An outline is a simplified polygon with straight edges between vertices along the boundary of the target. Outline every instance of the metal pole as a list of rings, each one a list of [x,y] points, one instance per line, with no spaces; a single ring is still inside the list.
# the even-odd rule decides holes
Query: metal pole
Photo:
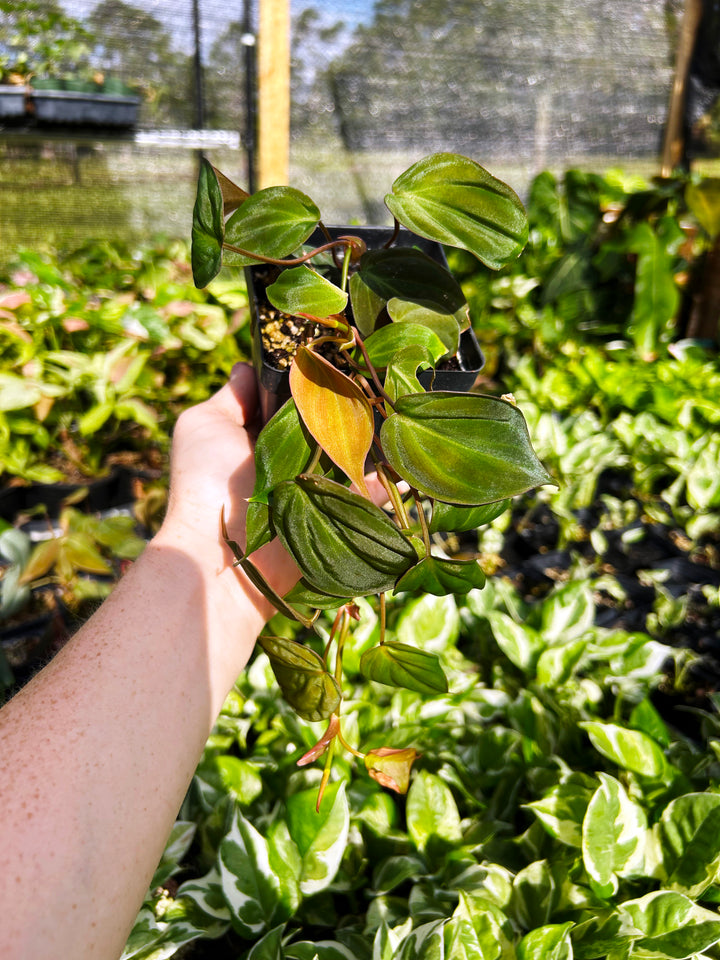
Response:
[[[194,70],[195,92],[195,124],[197,129],[203,129],[205,120],[204,109],[202,62],[200,36],[200,28],[199,5],[198,0],[193,0],[192,5],[194,40]]]
[[[244,47],[244,68],[245,114],[245,145],[248,191],[253,194],[256,189],[256,153],[257,119],[256,86],[256,37],[253,27],[252,19],[251,0],[243,0],[243,30],[242,43]]]

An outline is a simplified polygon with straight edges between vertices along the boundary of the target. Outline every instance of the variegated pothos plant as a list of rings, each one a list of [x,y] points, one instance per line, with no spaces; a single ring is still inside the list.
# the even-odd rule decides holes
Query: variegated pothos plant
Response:
[[[272,306],[323,332],[299,345],[289,372],[291,397],[260,432],[256,447],[256,483],[247,514],[247,538],[244,547],[226,537],[242,570],[282,613],[312,628],[321,609],[338,610],[323,653],[283,636],[259,638],[285,698],[304,720],[328,722],[325,734],[299,762],[304,765],[326,754],[324,786],[338,742],[362,759],[375,780],[404,793],[416,751],[381,748],[364,755],[344,740],[341,723],[343,651],[360,596],[378,595],[382,622],[379,644],[362,655],[361,671],[369,679],[434,695],[447,691],[447,680],[436,655],[384,638],[385,593],[411,591],[460,595],[484,585],[485,576],[477,559],[452,559],[433,551],[432,534],[470,530],[501,515],[513,497],[551,480],[533,451],[523,415],[509,398],[423,389],[417,375],[456,353],[461,332],[471,324],[463,291],[446,268],[418,249],[390,242],[381,249],[369,250],[358,236],[331,237],[313,200],[293,187],[273,186],[249,195],[205,161],[201,169],[193,221],[192,262],[196,285],[205,287],[225,264],[238,267],[267,262],[285,268],[265,292]],[[517,257],[527,240],[527,220],[521,201],[511,189],[469,158],[444,152],[421,159],[398,177],[385,201],[396,223],[420,237],[469,251],[492,270]],[[252,554],[277,535],[303,574],[300,582],[286,597],[277,596],[252,562]],[[381,509],[370,498],[364,474],[370,459],[386,492],[389,509]],[[341,371],[319,348],[330,341],[345,360]],[[328,241],[312,250],[303,246],[319,226]],[[331,257],[340,281],[333,284],[320,267]]]

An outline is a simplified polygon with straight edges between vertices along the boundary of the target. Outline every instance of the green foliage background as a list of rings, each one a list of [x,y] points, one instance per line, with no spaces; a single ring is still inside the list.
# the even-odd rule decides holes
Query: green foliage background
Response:
[[[281,698],[266,655],[259,649],[225,703],[124,953],[125,960],[178,957],[220,960],[478,958],[482,960],[718,958],[720,938],[720,789],[718,696],[709,683],[711,659],[672,641],[688,622],[719,623],[718,534],[720,527],[720,366],[711,345],[688,342],[663,310],[651,314],[650,337],[636,338],[639,256],[654,256],[663,270],[659,288],[682,300],[684,277],[709,240],[699,229],[691,252],[672,225],[692,218],[682,188],[649,191],[656,203],[646,207],[647,184],[570,173],[560,181],[544,176],[533,187],[530,246],[516,266],[490,278],[457,262],[489,360],[483,391],[513,393],[528,421],[534,444],[560,485],[523,498],[507,513],[452,542],[437,540],[436,547],[454,556],[480,551],[489,582],[463,599],[408,593],[390,599],[388,639],[436,654],[449,680],[449,692],[423,696],[362,679],[359,659],[377,640],[377,612],[360,600],[362,618],[347,648],[345,738],[365,751],[383,745],[420,750],[406,798],[389,794],[354,763],[337,758],[320,815],[314,812],[319,771],[295,765],[323,732],[321,724],[301,722]],[[100,244],[60,257],[23,251],[2,279],[0,332],[3,360],[0,396],[7,449],[39,467],[58,446],[63,423],[84,420],[86,432],[70,432],[91,450],[110,436],[155,448],[163,458],[174,414],[213,391],[247,345],[245,292],[224,276],[204,295],[190,287],[186,248],[165,243],[141,249]],[[654,598],[640,630],[622,624],[632,601],[608,560],[610,546],[631,558],[659,526],[681,546],[683,555],[708,573],[705,582],[676,591],[650,559],[636,574]],[[550,517],[570,563],[533,589],[506,565],[507,547],[540,512]],[[125,381],[130,397],[111,392],[104,359],[120,348],[134,358],[136,374]],[[36,396],[18,402],[19,381],[53,397],[52,409],[38,421]],[[92,365],[69,385],[59,355],[77,354]],[[306,639],[300,628],[278,616],[270,626],[274,634]],[[634,250],[638,224],[659,241]],[[123,416],[131,410],[150,414],[144,422]]]

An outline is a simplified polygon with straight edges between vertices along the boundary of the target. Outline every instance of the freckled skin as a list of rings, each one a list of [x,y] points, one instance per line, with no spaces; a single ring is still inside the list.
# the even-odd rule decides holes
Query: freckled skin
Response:
[[[0,901],[3,905],[2,960],[45,960],[49,957],[115,960],[121,952],[215,718],[229,689],[246,663],[262,625],[272,610],[238,572],[219,537],[218,517],[224,503],[232,537],[244,542],[244,498],[250,495],[254,478],[251,438],[242,424],[253,414],[255,399],[252,372],[243,366],[214,398],[180,417],[174,440],[170,508],[163,528],[102,607],[48,666],[0,711],[0,807],[3,811],[3,865],[0,871]],[[261,560],[265,575],[281,593],[290,588],[298,575],[279,545],[271,545]],[[159,736],[169,714],[175,717],[172,737]]]
[[[246,663],[260,631],[273,610],[241,574],[219,535],[220,509],[225,508],[230,537],[244,544],[244,515],[254,481],[250,424],[256,403],[253,370],[239,364],[229,383],[214,398],[183,414],[176,425],[173,444],[169,509],[163,527],[98,611],[48,665],[0,711],[0,806],[3,830],[0,899],[3,908],[1,960],[118,960],[213,724],[227,694]],[[254,555],[258,567],[277,592],[283,595],[296,581],[299,573],[276,540]],[[378,482],[367,481],[379,501],[386,499]],[[168,714],[173,717],[172,736],[165,735]]]

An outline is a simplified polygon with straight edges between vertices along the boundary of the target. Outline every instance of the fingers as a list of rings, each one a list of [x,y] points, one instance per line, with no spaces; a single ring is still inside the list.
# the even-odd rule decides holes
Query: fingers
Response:
[[[208,402],[212,406],[221,411],[240,427],[252,423],[257,409],[257,387],[253,368],[247,363],[238,363],[232,369],[228,383],[217,392]]]

